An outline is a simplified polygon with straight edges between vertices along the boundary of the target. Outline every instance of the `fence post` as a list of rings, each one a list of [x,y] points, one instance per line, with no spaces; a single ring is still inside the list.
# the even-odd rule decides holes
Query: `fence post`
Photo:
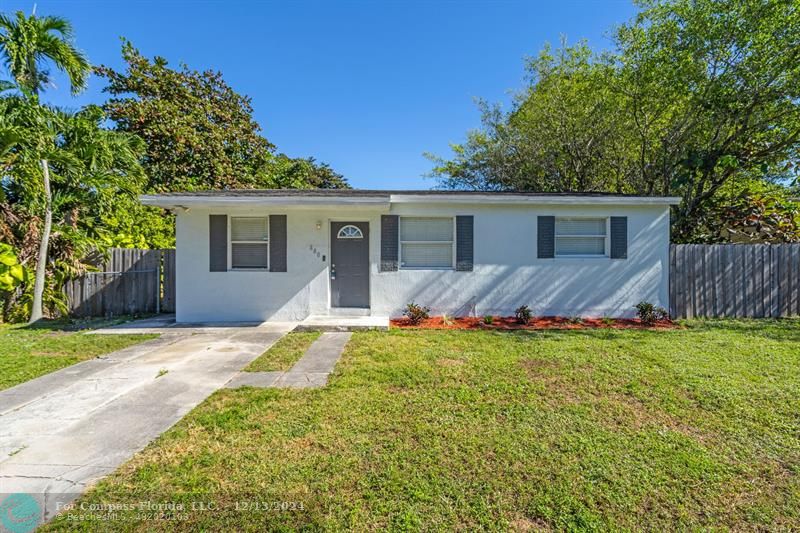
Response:
[[[161,282],[162,260],[162,254],[160,249],[155,251],[157,255],[156,262],[157,266],[156,271],[156,281],[155,285],[156,297],[156,314],[160,314],[161,296]]]

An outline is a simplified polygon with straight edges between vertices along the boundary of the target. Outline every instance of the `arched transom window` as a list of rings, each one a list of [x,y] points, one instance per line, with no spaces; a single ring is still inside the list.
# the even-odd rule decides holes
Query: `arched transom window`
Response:
[[[353,225],[346,225],[341,228],[337,234],[337,238],[342,239],[359,239],[363,238],[363,234],[361,230],[357,227]]]

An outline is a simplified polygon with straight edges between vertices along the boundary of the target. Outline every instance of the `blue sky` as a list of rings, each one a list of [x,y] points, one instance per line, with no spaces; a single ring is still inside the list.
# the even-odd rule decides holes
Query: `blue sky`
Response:
[[[508,103],[510,93],[524,85],[523,57],[534,54],[547,42],[558,44],[561,34],[573,42],[585,37],[595,49],[609,48],[608,31],[613,25],[625,21],[636,12],[630,1],[343,1],[339,2],[85,1],[38,0],[37,14],[55,14],[69,18],[75,27],[77,45],[86,52],[93,63],[121,67],[120,36],[127,37],[147,56],[162,55],[174,65],[185,61],[192,69],[220,69],[229,85],[252,98],[255,116],[267,138],[290,156],[314,156],[344,174],[357,188],[431,188],[436,181],[422,177],[432,168],[423,151],[447,156],[449,143],[463,141],[466,131],[480,125],[474,101],[476,97]],[[87,92],[73,99],[62,80],[44,96],[51,103],[73,107],[104,100],[102,79],[92,78]],[[0,0],[0,11],[32,10],[33,1]]]

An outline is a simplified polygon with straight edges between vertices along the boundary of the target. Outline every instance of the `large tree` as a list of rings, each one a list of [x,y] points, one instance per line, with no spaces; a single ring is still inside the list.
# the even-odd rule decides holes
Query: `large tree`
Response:
[[[122,52],[127,69],[121,73],[107,66],[98,67],[95,71],[109,82],[105,90],[113,97],[103,106],[119,130],[137,134],[148,145],[144,164],[148,177],[148,189],[154,191],[190,190],[253,187],[266,179],[263,174],[272,157],[272,144],[259,133],[260,128],[253,118],[250,99],[237,93],[225,83],[220,73],[212,71],[196,72],[183,65],[178,69],[171,69],[164,58],[158,56],[152,60],[145,57],[130,42],[124,41]]]
[[[124,73],[103,65],[95,71],[109,81],[105,91],[112,95],[104,106],[119,130],[139,135],[147,144],[147,153],[143,163],[148,176],[148,190],[157,192],[187,190],[237,188],[305,188],[319,186],[338,187],[347,186],[341,175],[335,174],[325,165],[318,165],[312,160],[295,160],[273,154],[274,147],[261,133],[261,128],[252,116],[253,111],[250,98],[238,94],[223,79],[221,73],[209,70],[200,72],[189,69],[185,64],[174,70],[163,57],[146,58],[128,41],[123,42],[122,53],[126,66]]]
[[[596,61],[586,42],[573,46],[564,45],[555,52],[548,46],[537,56],[526,61],[526,72],[530,85],[515,97],[512,111],[504,114],[499,106],[479,101],[484,129],[470,132],[465,143],[453,146],[455,155],[451,161],[432,156],[437,164],[436,171],[447,188],[495,190],[513,189],[546,192],[603,190],[617,192],[630,192],[633,174],[628,161],[629,132],[619,111],[622,98],[608,87],[614,70],[606,61]]]
[[[438,159],[434,172],[446,187],[546,191],[602,191],[681,196],[682,201],[674,216],[673,239],[680,241],[707,240],[710,234],[722,239],[728,231],[708,231],[707,212],[718,205],[726,183],[762,181],[776,186],[771,194],[787,196],[781,185],[797,179],[800,143],[800,7],[792,0],[742,0],[734,3],[715,0],[657,0],[642,2],[638,17],[615,30],[616,51],[601,55],[592,54],[584,44],[544,52],[528,64],[530,84],[514,102],[511,112],[503,113],[496,107],[484,106],[484,128],[469,135],[465,143],[454,146],[455,156],[448,160]],[[742,198],[756,198],[744,191]]]
[[[48,122],[42,110],[37,109],[39,92],[51,82],[47,65],[52,65],[68,74],[73,94],[83,90],[91,68],[86,58],[72,43],[72,28],[69,22],[62,18],[53,16],[39,17],[32,15],[27,17],[19,10],[13,19],[0,13],[0,54],[8,72],[14,79],[22,91],[32,100],[31,112],[38,117],[40,123]],[[29,322],[35,322],[43,317],[43,294],[45,286],[45,274],[52,221],[52,197],[50,185],[50,170],[47,157],[48,149],[37,151],[42,157],[39,161],[41,172],[41,183],[44,195],[43,209],[44,215],[37,259],[33,297]],[[49,143],[45,137],[25,140],[41,148],[41,142]],[[45,125],[42,131],[49,129]]]

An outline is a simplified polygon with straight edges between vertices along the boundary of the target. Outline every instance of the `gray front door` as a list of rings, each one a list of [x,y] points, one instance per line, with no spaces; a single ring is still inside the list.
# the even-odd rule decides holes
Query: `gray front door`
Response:
[[[331,222],[331,281],[332,307],[340,307],[369,308],[369,222]]]

